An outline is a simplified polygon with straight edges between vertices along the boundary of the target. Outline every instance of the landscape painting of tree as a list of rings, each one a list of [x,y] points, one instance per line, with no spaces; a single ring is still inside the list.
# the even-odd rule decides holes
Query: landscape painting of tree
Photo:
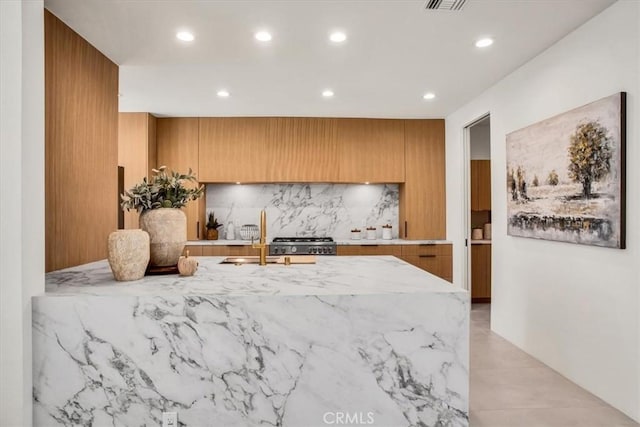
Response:
[[[506,136],[507,154],[507,227],[508,235],[617,248],[625,248],[625,115],[626,93],[621,92],[513,132]]]

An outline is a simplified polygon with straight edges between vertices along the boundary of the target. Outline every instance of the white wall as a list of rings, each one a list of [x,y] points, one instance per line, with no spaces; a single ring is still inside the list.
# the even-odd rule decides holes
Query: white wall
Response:
[[[32,413],[31,360],[31,311],[30,296],[44,291],[44,51],[43,0],[1,0],[0,5],[0,50],[2,57],[0,64],[0,90],[2,94],[0,108],[0,363],[0,426],[31,426]]]
[[[640,420],[640,294],[640,147],[639,143],[640,83],[640,1],[619,1],[457,111],[446,118],[447,150],[447,237],[454,241],[454,279],[458,284],[462,277],[463,235],[465,227],[462,221],[463,195],[462,181],[456,178],[463,175],[463,127],[487,112],[491,113],[493,237],[493,256],[492,329],[562,374],[637,420]],[[620,91],[627,91],[627,250],[618,250],[506,236],[506,184],[505,135],[509,132]],[[499,40],[492,49],[500,49]]]
[[[487,118],[487,123],[473,126],[470,129],[470,156],[471,160],[488,160],[491,158],[490,147],[490,125]]]

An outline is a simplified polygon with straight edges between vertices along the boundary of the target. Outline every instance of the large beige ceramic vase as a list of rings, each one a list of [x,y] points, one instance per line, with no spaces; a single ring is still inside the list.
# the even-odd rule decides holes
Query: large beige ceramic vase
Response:
[[[180,257],[187,240],[187,224],[186,215],[180,209],[170,208],[161,208],[143,211],[139,221],[141,229],[149,233],[150,241],[150,266],[176,266]]]
[[[110,233],[108,240],[108,261],[114,276],[117,281],[126,281],[139,280],[144,276],[150,257],[150,241],[148,233],[139,229],[132,229],[130,230],[120,230]]]

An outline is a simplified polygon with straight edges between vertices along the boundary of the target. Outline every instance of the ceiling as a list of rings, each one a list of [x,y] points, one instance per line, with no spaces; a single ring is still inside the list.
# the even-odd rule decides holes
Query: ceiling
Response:
[[[45,0],[45,6],[107,56],[120,66],[120,111],[143,111],[162,116],[293,116],[434,118],[447,116],[611,4],[615,0],[467,0],[462,12],[424,11],[425,1],[379,0],[360,1],[304,0],[271,1],[113,0]],[[348,38],[342,45],[329,42],[328,35],[334,29],[344,30]],[[194,32],[195,41],[188,43],[176,40],[175,33],[183,28]],[[254,31],[268,29],[274,36],[268,44],[254,40]],[[483,36],[492,36],[496,43],[485,49],[475,48],[474,41]],[[335,97],[326,100],[320,93],[328,87],[334,91]],[[231,97],[223,99],[215,95],[219,89],[229,90]],[[425,92],[436,93],[435,100],[422,99]]]

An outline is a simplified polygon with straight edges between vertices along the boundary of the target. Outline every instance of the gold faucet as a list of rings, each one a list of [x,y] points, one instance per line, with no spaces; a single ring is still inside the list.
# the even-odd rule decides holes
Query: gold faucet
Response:
[[[253,237],[252,240],[252,247],[255,249],[260,249],[260,255],[259,266],[266,266],[266,253],[267,249],[266,238],[266,211],[262,209],[260,216],[260,243],[253,243]]]

